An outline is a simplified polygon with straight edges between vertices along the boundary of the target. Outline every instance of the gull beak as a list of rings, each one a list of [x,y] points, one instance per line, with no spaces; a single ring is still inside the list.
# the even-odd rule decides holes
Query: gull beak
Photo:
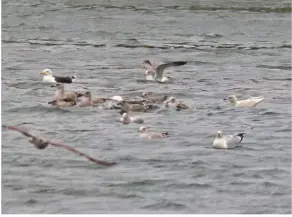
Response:
[[[222,100],[226,101],[229,99],[225,98]]]
[[[46,72],[42,71],[41,70],[40,75],[46,75]]]

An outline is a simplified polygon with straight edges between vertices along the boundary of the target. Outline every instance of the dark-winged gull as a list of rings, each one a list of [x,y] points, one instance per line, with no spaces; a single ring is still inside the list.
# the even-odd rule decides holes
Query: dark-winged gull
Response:
[[[49,140],[45,138],[36,136],[31,133],[26,129],[14,126],[2,125],[2,127],[7,129],[16,131],[21,133],[27,137],[32,138],[32,139],[28,141],[33,144],[37,149],[44,149],[49,145],[51,145],[57,147],[63,148],[69,151],[77,154],[86,158],[90,161],[95,162],[93,163],[100,164],[105,166],[109,166],[116,165],[116,163],[114,162],[109,162],[101,160],[99,160],[88,155],[84,153],[79,151],[72,147],[68,145],[64,144],[60,142]]]
[[[53,76],[52,70],[50,69],[45,69],[41,71],[40,74],[43,75],[43,82],[54,83],[66,83],[70,84],[76,80],[76,76]]]
[[[144,60],[142,64],[142,66],[145,70],[146,68],[145,74],[146,80],[154,80],[160,82],[165,82],[169,80],[171,78],[169,77],[162,77],[163,73],[164,70],[169,67],[173,67],[185,65],[188,62],[184,61],[177,61],[169,62],[162,64],[158,65],[157,67],[153,66],[149,60]]]

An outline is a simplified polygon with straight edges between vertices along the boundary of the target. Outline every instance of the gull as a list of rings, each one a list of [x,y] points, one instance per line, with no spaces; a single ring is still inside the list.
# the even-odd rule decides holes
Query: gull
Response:
[[[121,106],[121,110],[125,112],[131,111],[136,112],[144,112],[151,108],[152,105],[148,105],[142,102],[135,101],[133,102],[122,101],[116,104]]]
[[[83,107],[92,106],[91,97],[91,93],[90,91],[86,91],[80,99],[80,101],[78,101],[77,106],[79,107]]]
[[[168,137],[168,132],[148,132],[149,127],[141,126],[138,131],[139,133],[140,131],[140,138],[153,139],[165,138]]]
[[[48,102],[48,104],[52,104],[53,107],[57,108],[61,108],[72,107],[76,105],[76,101],[72,101],[60,100],[55,100]]]
[[[236,96],[234,95],[229,95],[227,99],[223,99],[224,101],[228,100],[233,106],[239,107],[243,107],[250,108],[254,107],[258,104],[264,100],[264,97],[251,97],[247,99],[243,100],[238,100]]]
[[[190,108],[181,102],[178,103],[176,100],[176,98],[172,96],[173,97],[169,97],[168,101],[166,102],[165,107],[168,108],[177,109],[175,110],[180,111],[182,109],[186,109]]]
[[[141,117],[135,116],[136,117],[131,117],[127,114],[129,113],[124,112],[122,115],[121,120],[120,118],[120,122],[124,123],[122,124],[127,124],[134,123],[143,124],[144,122],[144,121]]]
[[[156,67],[153,66],[149,60],[144,60],[142,64],[142,66],[145,70],[146,68],[145,74],[146,80],[153,80],[164,83],[165,82],[172,78],[168,77],[162,77],[164,69],[174,66],[181,66],[186,64],[188,62],[184,61],[179,61],[169,62],[162,64],[161,64]]]
[[[64,85],[60,83],[55,84],[57,85],[53,85],[50,87],[56,87],[56,90],[54,96],[54,100],[61,100],[74,101],[78,100],[76,99],[84,94],[80,92],[65,92]]]
[[[146,102],[151,103],[161,103],[167,100],[168,96],[165,95],[161,96],[152,96],[152,92],[144,92],[146,93],[142,93],[142,98],[146,100]]]
[[[221,131],[218,131],[215,138],[213,142],[213,148],[222,149],[229,149],[234,148],[240,146],[239,144],[242,142],[244,135],[244,133],[239,133],[232,135],[223,135]]]
[[[33,144],[37,149],[44,149],[50,145],[56,147],[64,148],[65,149],[69,151],[77,154],[86,158],[90,161],[95,162],[93,163],[100,164],[105,166],[109,166],[116,165],[116,163],[114,162],[109,162],[101,160],[99,160],[88,155],[82,152],[81,152],[74,148],[68,145],[64,144],[60,142],[49,140],[43,137],[36,136],[31,133],[26,129],[14,126],[2,125],[2,127],[7,129],[9,130],[13,130],[21,133],[27,137],[32,138],[32,139],[28,141]]]
[[[45,69],[41,71],[40,74],[43,75],[43,82],[54,83],[66,83],[70,84],[76,80],[76,76],[55,76],[51,75],[53,74],[51,69]]]

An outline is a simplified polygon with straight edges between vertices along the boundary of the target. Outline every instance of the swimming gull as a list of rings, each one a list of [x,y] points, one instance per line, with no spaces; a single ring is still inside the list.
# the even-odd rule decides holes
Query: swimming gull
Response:
[[[240,146],[241,141],[242,142],[244,135],[244,133],[239,133],[232,135],[223,135],[221,131],[218,131],[215,138],[213,142],[213,148],[222,149],[229,149],[234,148]]]
[[[56,87],[56,90],[54,96],[54,100],[59,100],[76,101],[78,97],[84,96],[83,95],[83,93],[79,92],[73,92],[65,91],[64,86],[64,84],[58,83],[55,85],[50,86],[52,87]]]
[[[178,111],[180,111],[182,109],[186,109],[190,108],[181,102],[178,103],[176,100],[176,98],[172,96],[171,98],[170,96],[165,105],[166,108],[170,108],[175,109]]]
[[[251,97],[247,99],[243,100],[238,100],[236,96],[235,95],[231,95],[226,99],[227,98],[223,99],[226,101],[227,100],[234,106],[239,107],[243,107],[250,108],[254,107],[264,100],[264,97],[260,96],[261,97]]]
[[[39,73],[42,75],[43,75],[43,82],[54,83],[66,83],[70,84],[76,80],[76,76],[55,76],[51,75],[53,74],[51,69],[45,69]]]
[[[83,107],[92,106],[91,99],[91,93],[90,91],[86,91],[83,95],[84,96],[80,97],[78,102],[77,103],[77,107]]]
[[[60,100],[54,100],[47,103],[50,104],[54,107],[57,108],[61,108],[72,107],[76,105],[76,101],[72,101]]]
[[[140,138],[151,139],[155,139],[164,138],[168,137],[168,132],[149,132],[148,129],[150,127],[141,126],[138,131],[139,133],[140,131]]]
[[[184,61],[177,61],[169,62],[162,64],[161,64],[156,67],[153,66],[149,60],[144,60],[142,64],[142,66],[145,70],[146,68],[145,74],[146,80],[153,80],[164,83],[165,82],[172,78],[168,77],[162,77],[163,73],[164,70],[169,67],[180,66],[184,65],[188,62]]]
[[[157,96],[153,96],[152,92],[145,92],[143,93],[142,94],[142,98],[146,100],[146,102],[151,103],[162,103],[168,99],[168,96],[167,95]]]
[[[122,115],[121,120],[120,118],[120,122],[124,123],[122,124],[127,124],[134,123],[143,124],[144,122],[143,118],[142,118],[138,116],[131,117],[127,114],[129,113],[124,112]]]
[[[63,148],[69,151],[77,154],[86,158],[90,161],[95,162],[93,163],[100,164],[105,166],[109,166],[116,165],[116,163],[114,162],[109,162],[101,160],[99,160],[88,155],[82,152],[81,152],[74,148],[68,145],[64,144],[60,142],[49,140],[47,138],[41,137],[36,136],[29,132],[27,129],[14,126],[2,125],[2,127],[7,129],[9,130],[13,130],[21,133],[27,137],[32,138],[32,139],[28,141],[33,144],[37,149],[44,149],[50,145],[57,147]]]

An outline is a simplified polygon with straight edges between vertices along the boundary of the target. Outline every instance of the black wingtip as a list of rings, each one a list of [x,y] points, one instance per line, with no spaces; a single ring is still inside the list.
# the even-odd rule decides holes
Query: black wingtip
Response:
[[[244,136],[245,133],[237,133],[239,134],[235,134],[241,138],[240,141],[241,142],[243,140]]]

